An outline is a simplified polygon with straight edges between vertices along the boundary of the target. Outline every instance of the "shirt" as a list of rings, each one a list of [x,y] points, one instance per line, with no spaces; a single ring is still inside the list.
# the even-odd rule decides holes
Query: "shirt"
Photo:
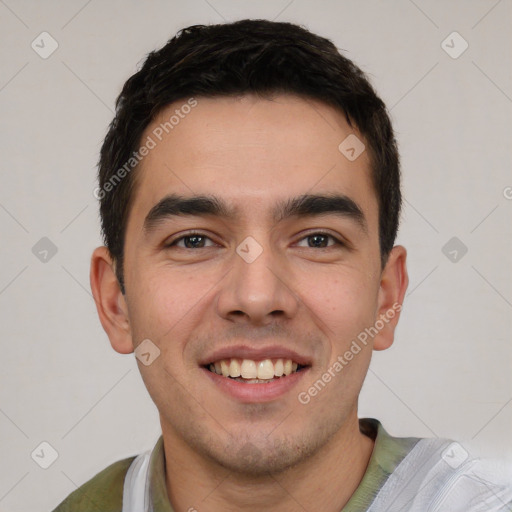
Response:
[[[340,512],[458,512],[512,512],[512,480],[507,482],[505,477],[498,479],[475,459],[470,459],[460,444],[444,439],[428,439],[390,436],[378,420],[371,418],[362,418],[359,422],[361,432],[374,440],[374,448],[364,476],[349,501]],[[132,456],[114,463],[106,468],[69,495],[53,512],[174,512],[167,494],[163,437],[160,436],[153,449],[138,456]],[[200,504],[195,507],[201,509]]]

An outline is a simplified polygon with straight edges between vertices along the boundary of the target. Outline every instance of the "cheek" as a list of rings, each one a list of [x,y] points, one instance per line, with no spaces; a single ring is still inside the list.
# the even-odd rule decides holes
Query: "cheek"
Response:
[[[376,284],[354,269],[345,268],[333,273],[315,275],[315,288],[310,288],[309,299],[317,314],[332,328],[334,332],[343,331],[353,325],[363,325],[365,321],[371,320],[375,314],[377,295]]]
[[[377,300],[378,288],[376,283],[362,273],[350,268],[344,268],[337,271],[324,274],[315,275],[314,286],[310,286],[305,298],[308,306],[328,329],[328,336],[331,340],[333,355],[343,353],[346,348],[357,335],[367,327],[373,323],[377,306]]]
[[[329,393],[324,394],[324,400],[328,402],[326,414],[332,409],[333,402],[340,407],[346,407],[357,399],[367,372],[372,353],[371,339],[366,337],[365,342],[360,341],[365,335],[365,328],[373,324],[376,310],[377,298],[377,291],[375,282],[353,271],[347,269],[336,273],[336,277],[330,276],[321,277],[315,276],[315,285],[309,294],[309,301],[308,305],[319,319],[318,325],[324,326],[329,345],[326,357],[313,379],[328,379]]]
[[[205,293],[213,286],[204,275],[199,276],[195,273],[185,271],[181,272],[172,271],[160,268],[153,271],[140,272],[138,282],[131,287],[132,305],[130,316],[133,331],[146,338],[154,339],[162,342],[171,338],[179,339],[178,333],[182,331],[188,317],[193,316],[194,312],[200,309],[202,303],[206,298]]]
[[[130,317],[136,345],[145,339],[149,339],[156,344],[161,353],[148,367],[138,362],[139,369],[146,386],[157,406],[166,408],[171,395],[175,402],[184,403],[183,383],[187,381],[190,368],[183,364],[183,355],[189,339],[202,315],[203,305],[208,299],[207,291],[214,286],[203,276],[199,277],[191,272],[157,268],[153,270],[145,270],[140,273],[139,282],[131,287],[132,303]]]

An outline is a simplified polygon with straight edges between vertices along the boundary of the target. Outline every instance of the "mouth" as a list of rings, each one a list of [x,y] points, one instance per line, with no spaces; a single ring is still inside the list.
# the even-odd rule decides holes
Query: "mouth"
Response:
[[[267,403],[279,400],[286,399],[299,384],[303,382],[313,365],[313,361],[310,357],[298,353],[286,347],[274,345],[261,346],[256,348],[242,344],[220,348],[201,359],[199,365],[203,374],[215,388],[223,394],[239,403]]]
[[[226,358],[211,362],[203,366],[207,370],[226,379],[246,384],[269,384],[283,379],[287,377],[305,370],[308,366],[299,364],[299,363],[290,359],[281,358],[256,360],[235,358]]]

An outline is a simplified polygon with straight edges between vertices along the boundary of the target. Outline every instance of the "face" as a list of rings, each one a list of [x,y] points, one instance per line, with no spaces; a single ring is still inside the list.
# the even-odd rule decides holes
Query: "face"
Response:
[[[191,447],[195,452],[224,467],[249,474],[281,471],[315,454],[341,432],[349,419],[356,417],[357,399],[369,364],[372,348],[383,348],[396,319],[386,324],[373,340],[352,344],[390,308],[398,293],[381,269],[378,235],[378,205],[370,174],[370,161],[366,150],[352,162],[337,148],[348,135],[362,136],[348,124],[341,113],[319,102],[281,94],[269,100],[248,96],[237,98],[196,98],[197,103],[160,141],[153,134],[185,101],[168,106],[147,129],[142,140],[150,136],[157,142],[137,171],[137,187],[128,221],[125,242],[125,272],[126,294],[122,299],[129,325],[124,340],[110,336],[115,349],[130,343],[132,350],[148,338],[161,352],[147,367],[139,361],[140,373],[159,411],[164,436]],[[353,350],[350,360],[343,355]]]

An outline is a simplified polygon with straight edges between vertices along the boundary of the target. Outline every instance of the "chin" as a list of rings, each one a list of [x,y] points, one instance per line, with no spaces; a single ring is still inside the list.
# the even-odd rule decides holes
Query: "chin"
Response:
[[[222,452],[212,451],[210,446],[208,455],[213,461],[231,472],[235,472],[238,476],[250,478],[267,477],[271,474],[277,474],[282,473],[310,457],[319,450],[322,444],[318,439],[295,438],[277,439],[270,436],[253,440],[233,440],[232,444],[223,447]]]

